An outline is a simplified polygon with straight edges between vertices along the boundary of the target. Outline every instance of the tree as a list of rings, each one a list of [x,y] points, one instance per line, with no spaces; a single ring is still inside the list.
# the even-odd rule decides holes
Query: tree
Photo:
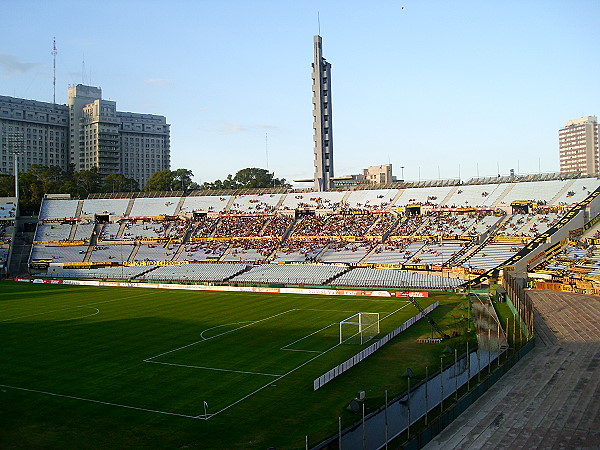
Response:
[[[114,174],[110,174],[104,177],[103,184],[103,192],[131,192],[139,190],[138,182],[134,179],[125,177],[122,173],[114,173]]]
[[[265,169],[255,168],[246,168],[238,171],[234,176],[230,175],[229,174],[225,180],[216,180],[212,183],[208,182],[203,183],[202,189],[212,190],[217,189],[231,189],[254,188],[285,187],[292,187],[285,179],[278,179],[274,177],[274,173],[269,172]]]

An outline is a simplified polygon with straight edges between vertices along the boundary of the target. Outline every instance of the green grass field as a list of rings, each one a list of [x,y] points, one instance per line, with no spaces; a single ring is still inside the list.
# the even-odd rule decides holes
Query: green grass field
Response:
[[[357,312],[379,312],[382,336],[418,312],[410,303],[402,299],[181,291],[127,288],[39,285],[4,282],[0,284],[0,448],[50,447],[54,448],[159,447],[233,448],[302,447],[307,434],[314,443],[337,431],[337,416],[347,414],[344,409],[360,388],[380,399],[383,389],[401,392],[400,374],[407,362],[416,367],[424,360],[414,354],[414,338],[428,331],[426,323],[417,324],[380,351],[315,393],[312,388],[312,380],[362,349],[359,345],[338,345],[339,321]],[[419,301],[424,307],[437,299],[449,299],[446,305],[438,308],[443,315],[455,307],[453,294],[437,294]],[[403,336],[411,342],[402,346]]]

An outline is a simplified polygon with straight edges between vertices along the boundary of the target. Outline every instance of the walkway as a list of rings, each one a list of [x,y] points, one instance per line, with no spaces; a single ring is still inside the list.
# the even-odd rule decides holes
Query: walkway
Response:
[[[425,449],[471,449],[558,448],[600,448],[600,297],[549,291],[529,291],[536,307],[536,348],[514,366],[504,377],[429,444]]]

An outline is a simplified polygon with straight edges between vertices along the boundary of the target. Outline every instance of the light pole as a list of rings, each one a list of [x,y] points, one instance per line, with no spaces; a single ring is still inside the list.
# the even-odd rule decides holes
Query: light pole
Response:
[[[405,166],[401,166],[401,172],[402,182],[406,181],[404,179],[404,170]]]
[[[14,174],[16,206],[17,207],[16,216],[20,215],[19,214],[19,186],[18,182],[19,162],[19,155],[24,152],[24,134],[21,132],[13,132],[8,135],[8,143],[9,151],[13,154],[14,166]]]

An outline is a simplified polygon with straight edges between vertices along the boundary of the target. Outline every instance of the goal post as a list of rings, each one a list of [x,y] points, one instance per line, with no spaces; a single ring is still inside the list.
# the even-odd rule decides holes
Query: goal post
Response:
[[[378,335],[380,331],[379,324],[379,313],[363,312],[359,312],[339,322],[339,344],[346,343],[363,344]]]

